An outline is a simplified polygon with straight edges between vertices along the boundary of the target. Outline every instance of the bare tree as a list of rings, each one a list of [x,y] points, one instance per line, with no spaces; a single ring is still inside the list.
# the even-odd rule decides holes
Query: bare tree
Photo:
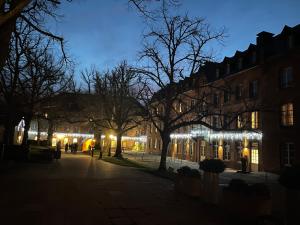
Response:
[[[210,113],[215,114],[219,114],[219,112],[208,112],[209,108],[207,98],[209,92],[199,94],[191,93],[189,94],[185,93],[186,87],[178,83],[181,80],[198,72],[200,67],[207,61],[212,60],[212,51],[209,50],[209,44],[214,41],[222,41],[224,34],[224,29],[215,32],[211,27],[204,19],[200,18],[191,19],[187,15],[183,16],[171,16],[168,11],[165,4],[163,4],[160,15],[151,25],[148,32],[145,35],[145,40],[143,49],[141,53],[141,59],[145,59],[144,64],[145,66],[139,70],[145,76],[145,81],[148,85],[147,91],[144,95],[144,104],[148,112],[150,120],[159,132],[162,140],[161,160],[159,170],[166,170],[166,159],[169,143],[170,145],[170,134],[179,128],[194,124],[201,124],[207,127],[212,127],[209,123],[204,120]]]
[[[5,61],[8,56],[9,52],[9,44],[14,30],[17,22],[23,21],[37,32],[42,35],[56,41],[60,44],[63,54],[64,54],[63,42],[63,38],[54,34],[45,28],[45,22],[47,18],[51,18],[55,19],[59,17],[55,12],[61,2],[60,0],[1,0],[0,3],[0,50],[1,48],[0,57],[0,70],[4,67]]]
[[[139,82],[137,74],[132,68],[128,66],[126,62],[123,62],[113,70],[103,74],[99,74],[95,77],[97,94],[100,96],[102,112],[95,121],[98,125],[106,129],[111,130],[116,134],[117,142],[115,157],[122,157],[121,140],[123,134],[137,126],[142,121],[140,103],[136,100],[141,93],[141,87],[139,87]]]
[[[96,75],[96,71],[97,73],[95,66],[92,66],[88,69],[86,68],[80,72],[81,76],[81,79],[85,87],[87,93],[90,94],[91,94],[93,90],[92,90],[93,88],[94,78]]]

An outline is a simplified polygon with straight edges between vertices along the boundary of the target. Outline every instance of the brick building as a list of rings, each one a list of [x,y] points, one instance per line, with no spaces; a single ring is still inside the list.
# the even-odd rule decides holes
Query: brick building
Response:
[[[213,126],[224,130],[215,131],[196,125],[181,128],[172,135],[172,142],[169,148],[169,156],[195,161],[200,161],[206,158],[218,158],[224,160],[228,167],[240,169],[240,158],[246,156],[249,163],[249,171],[267,171],[278,172],[284,167],[300,162],[299,142],[297,142],[297,136],[300,132],[298,121],[300,117],[300,92],[298,88],[300,81],[300,25],[293,27],[285,26],[280,34],[276,35],[264,31],[258,34],[256,44],[252,44],[244,51],[237,51],[233,57],[225,57],[223,61],[218,63],[208,62],[195,74],[179,82],[178,85],[186,95],[198,95],[202,92],[211,92],[207,96],[207,101],[211,103],[215,111],[222,111],[222,116],[209,116],[205,119]],[[149,124],[147,131],[148,140],[146,150],[150,152],[159,152],[161,148],[161,141],[158,133],[153,124]],[[234,114],[236,117],[225,116]]]

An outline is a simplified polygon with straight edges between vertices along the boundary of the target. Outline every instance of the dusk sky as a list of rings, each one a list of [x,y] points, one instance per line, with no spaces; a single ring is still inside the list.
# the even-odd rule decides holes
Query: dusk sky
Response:
[[[62,6],[61,12],[64,16],[54,29],[57,34],[62,34],[67,42],[67,47],[68,51],[75,60],[77,64],[77,70],[87,67],[94,63],[100,70],[105,70],[113,67],[125,58],[131,64],[137,64],[137,54],[141,47],[141,35],[145,27],[143,20],[134,8],[129,6],[127,0],[73,0],[73,2],[64,4]],[[276,34],[280,33],[284,25],[294,26],[300,23],[300,0],[185,0],[181,0],[180,13],[184,14],[186,12],[192,17],[204,17],[215,28],[226,27],[228,36],[225,40],[225,45],[218,50],[217,58],[220,60],[225,56],[232,56],[236,50],[245,50],[251,42],[255,44],[256,34],[264,30]]]

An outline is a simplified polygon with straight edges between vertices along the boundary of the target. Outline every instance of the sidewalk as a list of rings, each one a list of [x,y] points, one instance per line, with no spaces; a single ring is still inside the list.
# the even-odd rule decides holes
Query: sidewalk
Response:
[[[227,168],[224,172],[220,174],[220,184],[227,184],[232,179],[242,179],[249,183],[257,183],[261,182],[273,184],[277,184],[278,175],[266,172],[254,172],[247,174],[242,174],[233,169]],[[142,165],[155,169],[159,168],[160,155],[155,154],[151,154],[143,152],[139,152],[125,151],[123,154],[124,157],[137,162]],[[199,169],[199,165],[197,162],[193,162],[186,160],[176,159],[171,157],[167,157],[167,168],[172,167],[176,172],[178,168],[184,166],[188,166],[194,169]]]

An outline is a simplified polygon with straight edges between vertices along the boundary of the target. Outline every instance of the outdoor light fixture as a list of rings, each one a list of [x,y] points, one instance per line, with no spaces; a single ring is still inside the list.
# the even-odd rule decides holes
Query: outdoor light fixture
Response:
[[[195,137],[204,137],[208,138],[212,140],[222,139],[227,140],[242,140],[246,138],[246,139],[251,140],[262,140],[262,136],[263,136],[262,132],[246,131],[240,131],[216,132],[206,129],[205,130],[199,129],[201,130],[192,130],[191,133],[181,133],[171,134],[170,137],[172,139],[189,139]]]

